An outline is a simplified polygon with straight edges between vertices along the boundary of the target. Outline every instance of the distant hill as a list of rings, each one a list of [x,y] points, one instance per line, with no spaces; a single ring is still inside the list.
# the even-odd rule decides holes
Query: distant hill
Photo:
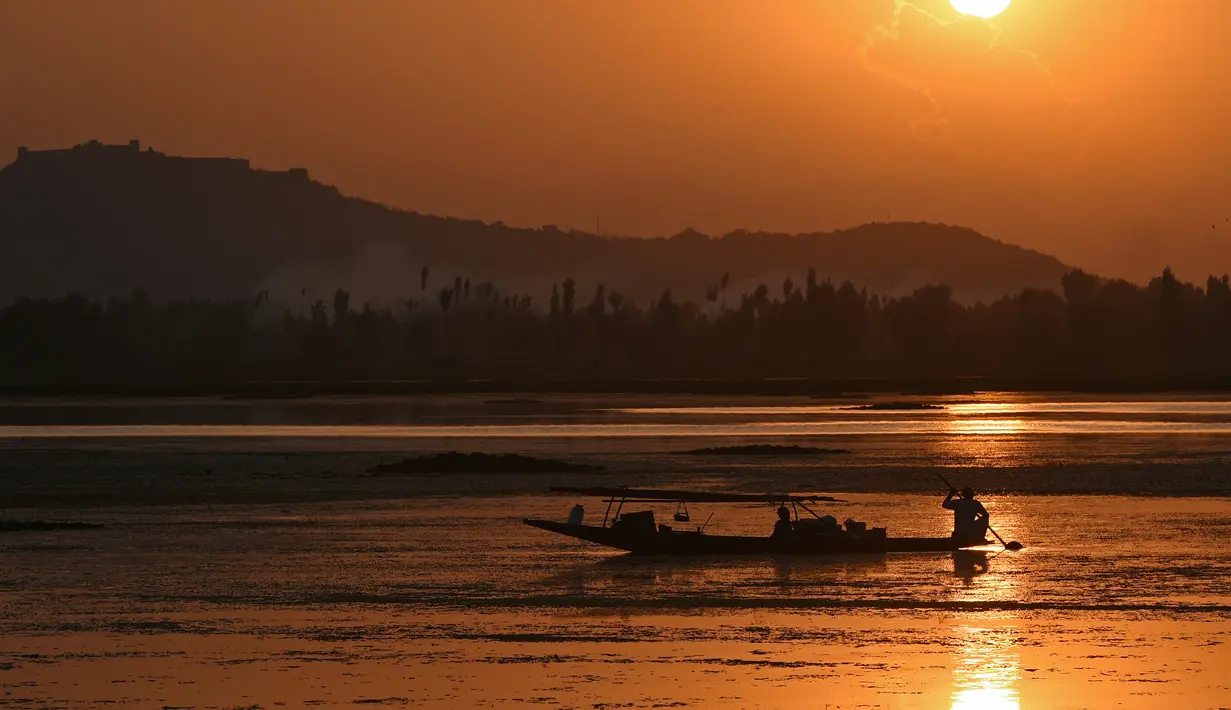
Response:
[[[666,239],[612,238],[548,227],[527,229],[406,212],[344,195],[335,188],[310,180],[307,170],[269,171],[252,169],[247,160],[169,157],[133,142],[119,147],[92,142],[56,152],[20,150],[16,161],[0,171],[0,302],[22,295],[57,296],[74,290],[95,298],[123,294],[142,286],[155,298],[249,296],[264,288],[276,299],[327,298],[335,287],[349,288],[359,299],[419,296],[421,267],[430,266],[427,297],[459,275],[476,283],[490,279],[506,291],[531,292],[541,303],[552,282],[573,277],[583,300],[599,281],[637,300],[655,297],[667,287],[680,299],[699,300],[729,272],[728,296],[732,299],[764,280],[776,294],[787,275],[800,284],[808,267],[814,267],[822,279],[849,280],[878,293],[901,294],[926,283],[948,283],[961,300],[987,299],[1025,287],[1056,288],[1067,267],[1055,258],[985,237],[970,229],[922,223],[876,223],[837,232],[796,235],[736,232],[714,239],[690,230]]]

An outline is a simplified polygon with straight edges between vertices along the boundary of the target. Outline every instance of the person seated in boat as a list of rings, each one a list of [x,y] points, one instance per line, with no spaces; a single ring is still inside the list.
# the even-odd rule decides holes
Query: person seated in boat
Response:
[[[781,506],[777,511],[778,519],[775,524],[773,532],[771,537],[778,539],[788,539],[794,535],[794,531],[791,520],[791,514],[789,509],[785,506]]]
[[[952,488],[942,505],[943,508],[954,511],[954,528],[951,537],[972,540],[979,540],[984,539],[989,526],[989,515],[982,503],[976,500],[973,489],[968,486],[962,489],[960,497],[955,498],[958,493]]]

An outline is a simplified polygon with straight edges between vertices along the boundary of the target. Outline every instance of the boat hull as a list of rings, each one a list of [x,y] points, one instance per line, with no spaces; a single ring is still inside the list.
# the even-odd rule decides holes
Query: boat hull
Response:
[[[727,555],[796,554],[819,555],[876,554],[907,552],[946,552],[992,544],[986,540],[963,540],[950,537],[936,538],[915,538],[867,537],[858,539],[846,537],[800,536],[789,539],[767,537],[713,535],[689,531],[633,531],[616,528],[531,519],[525,519],[526,525],[608,547],[643,555]]]

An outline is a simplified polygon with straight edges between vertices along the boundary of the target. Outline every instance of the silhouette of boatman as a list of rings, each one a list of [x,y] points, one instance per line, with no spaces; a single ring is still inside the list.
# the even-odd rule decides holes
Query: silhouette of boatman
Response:
[[[954,511],[954,526],[952,537],[967,540],[984,540],[989,526],[989,515],[982,503],[976,500],[973,489],[968,486],[962,489],[960,497],[955,499],[956,490],[952,488],[942,504],[943,508]]]
[[[775,524],[773,532],[771,537],[780,540],[790,539],[793,535],[794,531],[792,527],[790,510],[786,506],[782,506],[777,510],[778,519]]]

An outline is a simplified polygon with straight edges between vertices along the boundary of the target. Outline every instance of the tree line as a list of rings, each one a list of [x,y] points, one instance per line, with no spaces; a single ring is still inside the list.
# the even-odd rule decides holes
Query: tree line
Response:
[[[679,302],[669,291],[640,304],[598,283],[585,287],[568,278],[554,284],[544,304],[525,294],[503,293],[493,282],[473,283],[460,276],[440,286],[427,267],[418,274],[418,292],[397,307],[353,304],[347,290],[300,307],[274,309],[265,293],[243,300],[175,300],[158,304],[143,292],[98,303],[76,294],[57,299],[21,298],[0,310],[0,384],[44,385],[285,381],[501,379],[510,380],[619,380],[653,378],[895,378],[919,381],[968,376],[1023,381],[1203,384],[1231,385],[1231,287],[1226,276],[1209,278],[1204,287],[1179,281],[1168,269],[1144,287],[1075,271],[1065,274],[1056,291],[1028,289],[989,303],[961,304],[944,285],[925,286],[901,298],[871,294],[853,284],[820,280],[811,268],[803,280],[760,285],[750,292],[730,293],[728,276],[718,277],[702,302]]]

